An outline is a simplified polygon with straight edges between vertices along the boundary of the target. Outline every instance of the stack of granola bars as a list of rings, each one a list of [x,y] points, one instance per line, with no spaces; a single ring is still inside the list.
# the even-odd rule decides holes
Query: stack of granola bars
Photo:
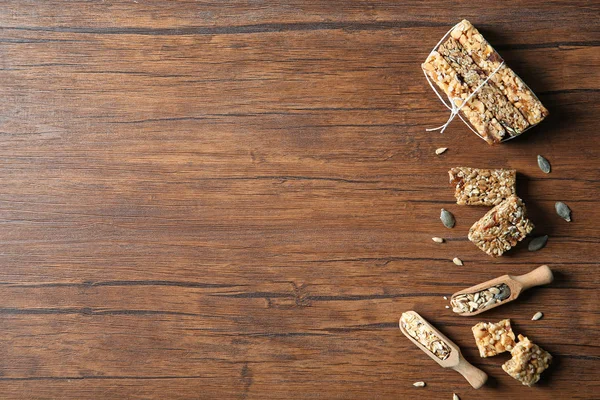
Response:
[[[548,115],[548,111],[524,82],[505,64],[501,57],[469,21],[465,20],[456,25],[436,49],[430,53],[422,67],[429,79],[435,83],[459,109],[462,115],[487,143],[494,144],[518,135],[540,122]]]

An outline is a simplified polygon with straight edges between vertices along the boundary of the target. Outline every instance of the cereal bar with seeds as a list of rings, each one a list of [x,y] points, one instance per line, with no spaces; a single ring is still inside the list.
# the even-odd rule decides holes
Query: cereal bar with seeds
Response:
[[[401,317],[400,322],[406,331],[412,338],[416,340],[426,348],[438,358],[441,360],[445,360],[450,356],[451,350],[447,343],[443,340],[416,316],[411,313],[403,313]]]
[[[455,193],[456,203],[460,205],[476,205],[493,206],[497,205],[503,200],[516,193],[515,185],[516,183],[516,170],[508,169],[484,169],[465,167],[456,167],[449,170],[449,183],[455,185]]]
[[[439,53],[434,51],[422,65],[424,71],[448,97],[454,99],[455,105],[460,106],[464,100],[470,96],[471,92],[467,85],[462,82],[457,75],[456,71],[449,65]],[[501,141],[505,137],[506,132],[490,111],[486,109],[483,103],[475,98],[471,98],[459,111],[471,124],[478,133],[490,144]]]
[[[525,117],[530,125],[535,125],[542,121],[549,113],[533,92],[512,69],[504,64],[490,79],[520,111]],[[462,20],[453,30],[450,35],[454,39],[464,48],[478,66],[489,76],[495,69],[499,67],[503,60],[500,56],[471,23],[466,20]]]
[[[481,357],[483,358],[497,355],[506,351],[511,351],[515,344],[515,335],[511,328],[510,321],[509,319],[504,319],[497,323],[487,322],[480,322],[471,328]]]
[[[527,218],[525,205],[519,197],[512,195],[493,208],[471,227],[469,231],[468,238],[484,252],[493,257],[501,256],[504,252],[510,249],[523,239],[533,230],[534,226],[532,222]]]
[[[506,97],[496,86],[491,80],[479,89],[475,95],[496,118],[511,136],[516,136],[526,129],[530,125],[520,112]],[[486,80],[487,76],[485,72],[475,64],[473,60],[461,46],[457,41],[450,37],[439,47],[438,51],[469,87],[473,92]]]
[[[548,368],[552,360],[552,356],[549,353],[530,341],[526,337],[519,335],[519,342],[514,347],[511,352],[512,358],[502,365],[502,369],[511,376],[519,381],[524,385],[531,386],[539,381],[541,373]]]

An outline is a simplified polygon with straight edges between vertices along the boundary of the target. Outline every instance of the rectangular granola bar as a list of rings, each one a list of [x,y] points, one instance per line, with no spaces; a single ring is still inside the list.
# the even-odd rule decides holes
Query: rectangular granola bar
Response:
[[[502,365],[502,369],[515,379],[519,381],[524,385],[531,386],[539,381],[541,373],[548,368],[552,360],[552,356],[548,352],[531,342],[526,337],[519,335],[519,343],[515,345],[511,352],[512,358]]]
[[[477,91],[475,95],[496,118],[511,136],[515,136],[519,134],[527,128],[529,124],[518,109],[513,105],[491,80]],[[473,60],[457,41],[450,37],[439,47],[438,51],[469,87],[474,92],[487,78],[487,74],[475,64]]]
[[[483,358],[497,355],[506,351],[511,351],[515,344],[515,335],[511,328],[510,321],[508,318],[495,323],[489,322],[480,322],[471,328],[481,357]]]
[[[452,98],[457,106],[461,105],[463,101],[469,97],[472,91],[459,78],[456,72],[445,60],[439,53],[434,51],[428,57],[426,61],[421,65],[424,71],[449,98]],[[491,112],[487,110],[482,102],[472,97],[461,109],[460,112],[486,141],[491,144],[501,141],[505,137],[506,133],[504,129]]]
[[[505,95],[520,111],[531,125],[535,125],[542,121],[549,113],[530,88],[517,75],[513,70],[504,64],[491,79]],[[471,23],[466,20],[462,20],[453,30],[450,35],[454,39],[464,48],[478,66],[489,76],[495,69],[499,67],[503,60],[500,56]]]
[[[464,167],[457,167],[449,170],[449,177],[450,183],[455,185],[455,195],[457,204],[462,205],[478,205],[493,206],[497,205],[503,200],[516,193],[515,185],[516,183],[516,170],[508,169],[484,169]]]
[[[530,220],[526,218],[526,209],[522,200],[515,195],[512,195],[493,208],[471,227],[469,231],[468,238],[484,252],[493,257],[498,257],[521,241],[533,230],[534,226]]]

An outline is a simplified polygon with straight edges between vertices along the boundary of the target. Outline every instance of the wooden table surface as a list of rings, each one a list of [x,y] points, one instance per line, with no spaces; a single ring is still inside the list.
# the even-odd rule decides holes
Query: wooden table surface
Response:
[[[137,1],[0,1],[0,222],[0,390],[2,399],[291,399],[451,399],[453,391],[464,399],[591,399],[600,397],[599,359],[600,159],[600,4],[592,1],[501,2],[305,1]],[[449,115],[425,81],[419,66],[436,42],[461,18],[472,20],[552,112],[547,121],[510,143],[491,148],[456,120],[444,134],[424,130],[442,124]],[[449,167],[460,166],[517,168],[519,193],[526,203],[538,235],[550,234],[547,247],[530,253],[523,243],[500,259],[491,259],[466,239],[468,228],[488,209],[456,205],[446,176]],[[510,355],[480,359],[470,329],[479,320],[495,321],[510,317],[517,332],[525,334],[554,355],[554,364],[533,389],[522,386],[500,369]],[[555,284],[529,291],[518,301],[473,318],[458,317],[445,308],[444,295],[500,275],[524,273],[546,263],[556,272]],[[400,333],[396,324],[403,310],[416,309],[462,347],[465,357],[490,375],[488,384],[477,392],[456,372],[440,368]],[[554,214],[554,202],[561,200],[572,206],[573,222],[567,223]],[[456,214],[457,226],[449,231],[438,220],[442,206]],[[553,172],[545,176],[536,165],[537,153],[551,160]],[[413,388],[413,381],[427,381],[427,388]],[[536,311],[544,312],[543,320],[530,321]],[[445,237],[446,244],[433,243],[432,236]],[[437,147],[449,147],[442,156],[433,154]],[[465,266],[453,265],[452,257],[461,257]]]

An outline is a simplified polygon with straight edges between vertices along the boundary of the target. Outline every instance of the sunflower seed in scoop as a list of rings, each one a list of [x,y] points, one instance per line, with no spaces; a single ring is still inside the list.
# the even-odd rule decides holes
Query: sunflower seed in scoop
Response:
[[[537,312],[532,318],[533,321],[538,320],[542,318],[543,317],[543,313],[539,312]]]
[[[413,386],[418,387],[422,387],[426,386],[426,383],[422,381],[417,382],[413,383]]]
[[[565,203],[561,202],[555,202],[555,207],[557,214],[568,222],[571,222],[571,210]]]
[[[531,240],[528,245],[528,250],[531,251],[536,251],[542,249],[546,244],[548,239],[548,235],[544,235],[544,236],[537,237]]]
[[[453,228],[455,224],[455,219],[452,213],[442,208],[441,211],[440,218],[446,228]]]
[[[551,171],[551,167],[549,162],[547,159],[540,155],[538,155],[537,158],[538,165],[541,170],[545,173],[550,173]]]

